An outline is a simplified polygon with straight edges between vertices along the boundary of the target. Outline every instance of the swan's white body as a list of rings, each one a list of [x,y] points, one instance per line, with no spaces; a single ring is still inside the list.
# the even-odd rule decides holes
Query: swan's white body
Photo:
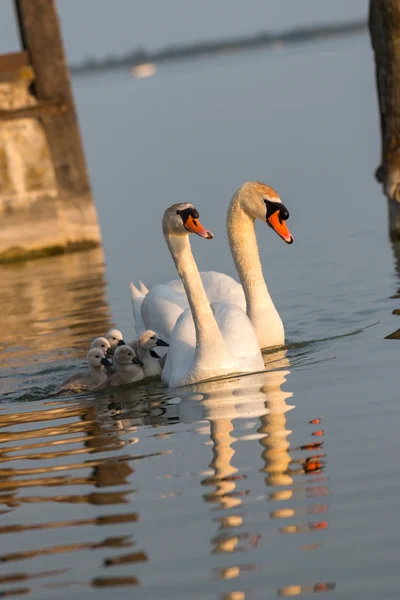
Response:
[[[138,294],[131,285],[132,298],[133,302],[140,302],[143,324],[152,322],[152,328],[163,339],[169,342],[172,331],[180,315],[189,305],[183,284],[180,280],[173,280],[168,283],[154,286],[146,295],[138,299]],[[229,276],[218,272],[200,272],[201,279],[210,304],[223,300],[229,304],[234,304],[238,306],[245,312],[246,308],[245,296],[241,285]]]
[[[273,189],[257,182],[247,182],[234,194],[229,207],[227,221],[228,238],[232,254],[242,285],[227,275],[216,272],[202,272],[201,277],[208,300],[211,304],[222,301],[232,305],[236,305],[246,312],[255,330],[260,348],[284,345],[285,337],[283,323],[274,305],[265,282],[259,256],[254,224],[256,218],[266,222],[266,201],[282,205],[279,197]],[[145,295],[131,284],[132,299],[137,315],[139,311],[145,327],[153,329],[166,341],[170,341],[172,332],[179,317],[189,305],[182,283],[177,279],[165,284],[155,286]],[[294,240],[289,234],[290,240],[279,233],[288,244]]]
[[[171,335],[170,344],[161,379],[171,387],[176,387],[232,373],[258,372],[264,370],[264,364],[253,328],[244,311],[238,306],[223,302],[218,302],[211,305],[210,311],[216,322],[220,335],[204,334],[204,346],[200,350],[197,343],[195,326],[190,309],[183,311],[179,317]]]
[[[217,302],[211,307],[203,286],[198,269],[192,254],[188,234],[179,218],[176,218],[177,207],[189,207],[180,210],[196,210],[190,205],[175,205],[166,211],[163,222],[163,228],[166,241],[185,289],[190,309],[181,310],[169,339],[170,345],[161,378],[172,388],[232,373],[258,371],[265,369],[254,329],[244,311],[238,305],[225,302]],[[180,293],[172,288],[173,293]]]

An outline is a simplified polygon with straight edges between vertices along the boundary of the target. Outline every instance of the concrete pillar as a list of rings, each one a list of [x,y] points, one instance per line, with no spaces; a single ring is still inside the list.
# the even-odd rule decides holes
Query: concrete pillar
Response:
[[[93,247],[102,243],[95,206],[92,198],[69,77],[54,0],[16,0],[24,52],[0,57],[0,262]]]

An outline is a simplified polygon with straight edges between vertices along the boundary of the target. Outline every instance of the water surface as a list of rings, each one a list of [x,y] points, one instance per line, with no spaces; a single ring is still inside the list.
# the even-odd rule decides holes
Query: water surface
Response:
[[[397,599],[400,538],[397,523],[400,480],[398,476],[398,341],[384,338],[400,327],[392,311],[399,307],[399,248],[387,240],[387,208],[373,177],[379,154],[378,123],[371,54],[366,36],[268,52],[251,53],[163,68],[151,80],[135,81],[125,71],[73,81],[104,239],[104,255],[97,251],[2,267],[0,403],[0,593],[39,598],[81,598],[111,594],[116,598],[184,598],[241,600],[327,593],[331,598]],[[277,188],[289,209],[295,243],[288,247],[262,223],[256,227],[268,285],[286,326],[288,348],[265,355],[266,373],[169,391],[160,384],[146,384],[102,394],[56,399],[48,395],[83,360],[89,340],[116,323],[129,338],[132,325],[128,282],[141,278],[149,285],[175,276],[160,230],[162,210],[172,202],[191,201],[198,207],[204,225],[215,232],[214,241],[192,240],[198,266],[235,274],[224,231],[225,212],[233,191],[246,179],[261,179]]]

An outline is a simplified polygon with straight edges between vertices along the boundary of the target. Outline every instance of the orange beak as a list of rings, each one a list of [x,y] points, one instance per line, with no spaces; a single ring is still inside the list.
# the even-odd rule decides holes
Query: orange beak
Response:
[[[290,244],[293,243],[294,239],[289,230],[286,224],[286,221],[280,218],[280,211],[276,210],[273,214],[268,217],[268,221],[270,225],[286,243]]]
[[[202,226],[198,219],[194,219],[190,214],[186,220],[184,224],[185,228],[191,233],[197,234],[201,237],[208,239],[213,239],[213,234]]]

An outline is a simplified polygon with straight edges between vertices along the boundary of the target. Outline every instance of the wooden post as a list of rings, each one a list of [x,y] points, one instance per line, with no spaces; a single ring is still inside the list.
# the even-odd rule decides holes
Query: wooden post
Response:
[[[383,185],[384,192],[389,200],[400,202],[400,65],[400,0],[370,0],[369,24],[371,39],[375,57],[377,89],[380,113],[381,133],[381,163],[376,172],[376,177]]]
[[[45,131],[50,150],[60,194],[69,196],[74,195],[90,195],[90,186],[74,103],[65,53],[62,41],[59,21],[55,4],[55,0],[15,0],[23,47],[28,53],[35,75],[33,89],[38,101],[56,101],[67,106],[67,111],[63,114],[48,117],[44,115],[41,118]]]

